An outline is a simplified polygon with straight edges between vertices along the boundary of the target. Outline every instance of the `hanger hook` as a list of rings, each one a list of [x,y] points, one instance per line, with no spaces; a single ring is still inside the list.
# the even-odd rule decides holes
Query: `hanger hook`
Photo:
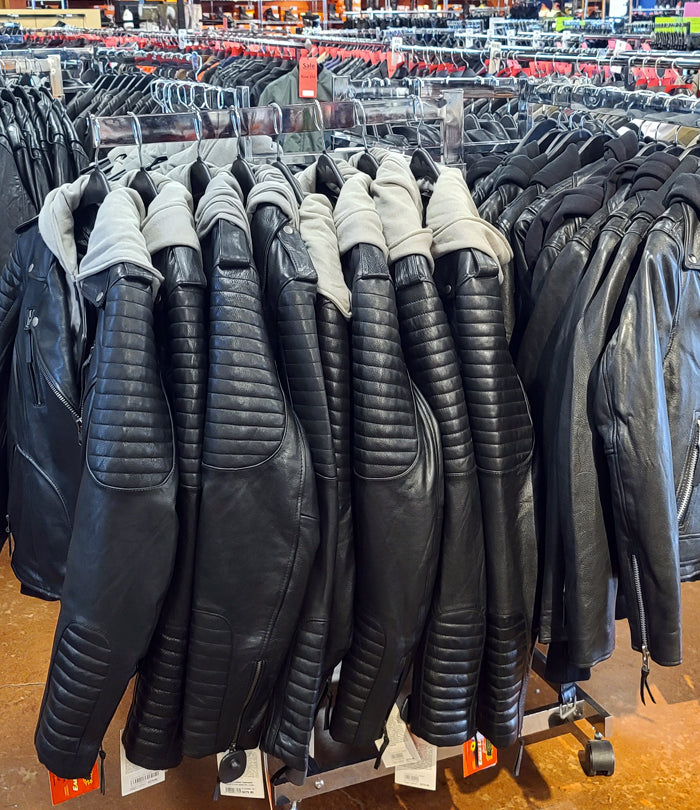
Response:
[[[242,120],[239,108],[234,105],[229,108],[229,110],[233,137],[237,138],[237,152],[239,159],[244,157],[242,146]]]
[[[203,133],[203,123],[200,110],[195,108],[193,112],[194,116],[194,127],[197,143],[197,160],[201,160],[201,148]]]
[[[413,114],[414,118],[417,122],[416,132],[417,138],[417,144],[418,148],[422,148],[422,137],[420,129],[425,119],[425,107],[423,99],[417,94],[412,96]]]
[[[101,145],[101,136],[99,120],[96,116],[89,114],[89,120],[93,138],[94,148],[94,155],[93,164],[96,168],[98,164],[99,153]]]
[[[282,110],[279,104],[273,101],[269,106],[273,108],[274,112],[273,123],[276,146],[277,146],[277,161],[281,160],[282,157],[280,140],[279,140],[283,127],[283,115]]]
[[[356,125],[361,127],[362,133],[362,137],[365,150],[367,152],[369,151],[367,135],[367,125],[366,112],[363,105],[359,99],[355,98],[353,101]]]
[[[129,115],[132,119],[132,131],[134,136],[135,144],[137,145],[138,149],[139,164],[141,169],[144,169],[142,152],[143,140],[141,125],[137,115],[133,111],[129,111]]]
[[[322,148],[323,152],[326,152],[325,134],[325,127],[323,119],[323,110],[320,102],[317,98],[313,100],[314,119],[316,127],[321,136],[322,142]]]

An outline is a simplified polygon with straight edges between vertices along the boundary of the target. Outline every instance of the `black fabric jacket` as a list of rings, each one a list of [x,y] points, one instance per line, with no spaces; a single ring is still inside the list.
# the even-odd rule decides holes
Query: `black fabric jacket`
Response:
[[[438,559],[443,517],[443,467],[439,429],[427,402],[410,380],[402,352],[394,289],[385,259],[378,247],[359,243],[343,256],[344,270],[352,291],[353,455],[353,513],[357,569],[353,643],[343,662],[330,733],[338,741],[357,745],[370,744],[383,735],[383,727],[405,679],[430,608]]]
[[[139,661],[146,654],[172,573],[177,541],[176,507],[177,473],[172,419],[160,376],[153,324],[153,275],[139,266],[120,263],[86,280],[82,286],[87,301],[98,308],[96,337],[85,391],[83,436],[85,456],[50,667],[35,736],[38,758],[52,773],[65,778],[87,777],[95,762],[107,728]]]
[[[457,745],[476,733],[477,690],[484,646],[486,602],[483,531],[479,487],[466,402],[461,380],[459,361],[448,321],[428,263],[422,255],[399,259],[393,266],[398,315],[406,364],[412,379],[428,402],[440,428],[444,470],[444,515],[437,580],[430,613],[414,661],[409,720],[412,732],[435,745]]]
[[[180,245],[161,250],[153,258],[154,265],[164,276],[156,322],[158,343],[161,348],[161,366],[174,419],[179,479],[176,505],[179,527],[176,561],[173,576],[162,611],[146,657],[141,661],[133,699],[122,737],[128,760],[149,769],[167,769],[177,766],[182,758],[182,720],[188,636],[201,487],[201,462],[206,396],[208,350],[206,328],[207,292],[201,257],[195,249]]]
[[[477,250],[465,249],[445,256],[436,262],[435,278],[451,324],[459,357],[474,444],[483,516],[487,593],[486,639],[479,698],[479,730],[499,748],[511,744],[519,734],[531,651],[537,570],[537,554],[531,474],[533,431],[527,402],[508,350],[498,279],[499,265],[490,257]]]
[[[268,705],[296,631],[319,538],[319,517],[312,461],[307,441],[282,387],[264,319],[261,284],[246,233],[222,217],[203,241],[203,261],[209,284],[209,370],[202,466],[202,486],[184,710],[184,755],[202,757],[230,748],[247,749],[257,747]]]
[[[688,174],[676,183],[665,201],[669,208],[649,232],[636,275],[630,286],[618,327],[602,356],[595,402],[596,423],[602,438],[610,472],[615,521],[615,533],[621,585],[626,597],[633,648],[648,654],[658,663],[671,666],[681,662],[680,581],[697,578],[700,573],[700,500],[697,496],[698,447],[700,440],[700,381],[697,363],[698,352],[697,323],[700,301],[700,177]]]

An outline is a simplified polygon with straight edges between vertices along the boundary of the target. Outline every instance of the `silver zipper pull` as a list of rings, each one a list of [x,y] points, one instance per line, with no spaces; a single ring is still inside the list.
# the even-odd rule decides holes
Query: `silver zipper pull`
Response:
[[[700,463],[696,461],[693,479],[693,487],[696,487],[700,482]],[[696,444],[697,450],[697,456],[700,460],[700,418],[697,421],[697,440]]]
[[[6,522],[5,533],[7,537],[11,534],[10,519],[9,513],[7,514],[6,515]]]
[[[642,661],[640,687],[640,695],[643,705],[646,705],[646,694],[647,692],[652,702],[656,705],[656,701],[652,693],[648,682],[648,678],[650,671],[649,663],[650,659],[649,651],[646,645],[642,645]]]
[[[82,416],[78,416],[76,420],[76,425],[78,437],[78,444],[82,447],[82,437],[83,423]]]

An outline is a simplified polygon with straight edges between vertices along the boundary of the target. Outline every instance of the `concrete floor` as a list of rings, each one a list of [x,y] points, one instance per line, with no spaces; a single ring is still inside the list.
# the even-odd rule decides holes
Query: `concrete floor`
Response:
[[[519,780],[510,775],[515,751],[502,752],[499,766],[465,780],[461,774],[461,761],[451,759],[438,766],[438,791],[431,793],[395,785],[390,777],[306,801],[302,810],[439,810],[547,808],[553,810],[585,810],[589,808],[691,810],[700,808],[700,699],[700,583],[684,585],[684,666],[668,670],[653,665],[650,681],[658,704],[644,707],[639,699],[639,655],[631,653],[625,625],[618,625],[618,649],[613,659],[597,667],[587,690],[614,715],[615,776],[587,778],[582,771],[578,757],[590,728],[585,723],[574,733],[540,739],[527,746]],[[0,564],[0,808],[39,810],[51,807],[47,773],[37,762],[33,746],[33,733],[44,682],[58,606],[21,596],[4,550]],[[215,782],[215,760],[187,761],[167,775],[165,782],[123,799],[120,794],[118,732],[123,726],[130,697],[128,693],[106,736],[106,797],[94,793],[72,800],[70,810],[113,807],[128,810],[198,810],[202,808],[231,806],[232,810],[264,810],[267,802],[224,798],[215,806],[211,798]],[[530,704],[551,699],[546,687],[535,679],[531,685]]]

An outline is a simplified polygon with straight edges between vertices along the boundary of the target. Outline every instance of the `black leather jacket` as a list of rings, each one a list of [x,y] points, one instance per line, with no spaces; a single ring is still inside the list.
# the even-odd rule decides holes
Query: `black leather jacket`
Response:
[[[300,235],[284,212],[274,204],[259,206],[252,217],[251,230],[256,263],[266,280],[265,294],[268,317],[277,341],[278,364],[293,407],[309,442],[314,470],[319,513],[320,540],[293,642],[275,688],[269,712],[262,748],[299,773],[292,775],[297,782],[306,776],[309,743],[323,682],[325,653],[334,583],[334,572],[338,533],[339,506],[335,452],[316,325],[316,272]]]
[[[16,332],[8,336],[10,352],[14,344],[7,410],[7,446],[9,479],[8,508],[9,524],[15,544],[12,559],[13,570],[22,584],[23,592],[46,599],[58,599],[61,594],[82,470],[81,425],[81,365],[87,350],[84,322],[77,337],[71,326],[71,302],[74,296],[69,292],[65,273],[40,236],[37,224],[33,222],[20,234],[13,255],[2,274],[6,284],[12,284],[17,297]]]
[[[688,174],[675,184],[666,201],[669,208],[650,231],[615,334],[602,356],[595,402],[596,422],[603,440],[610,473],[620,580],[627,605],[633,647],[662,665],[673,665],[681,662],[680,580],[696,579],[700,573],[700,499],[697,494],[698,449],[700,440],[700,380],[697,363],[698,352],[697,323],[700,300],[700,177]]]
[[[201,461],[206,395],[208,350],[206,328],[207,295],[205,278],[199,253],[192,247],[178,245],[159,251],[153,258],[154,265],[164,276],[156,324],[166,390],[174,417],[179,482],[176,507],[179,524],[179,532],[174,573],[161,614],[146,657],[139,665],[139,673],[123,737],[124,745],[128,760],[145,768],[166,769],[176,767],[182,759],[182,714],[184,702],[185,671],[201,488]]]
[[[50,667],[35,737],[38,759],[52,772],[64,778],[87,777],[94,764],[105,733],[127,685],[147,651],[173,570],[177,539],[176,493],[178,480],[172,418],[160,376],[153,324],[153,274],[137,265],[118,263],[81,284],[87,301],[97,308],[97,332],[85,390],[83,436],[85,459]]]
[[[202,488],[184,712],[184,754],[201,757],[231,748],[245,749],[257,747],[268,705],[297,628],[312,565],[319,543],[319,518],[313,467],[308,442],[282,388],[263,315],[261,283],[245,232],[223,218],[217,221],[203,243],[204,268],[209,282],[209,374],[202,465]]]
[[[331,728],[333,739],[356,745],[370,744],[382,736],[383,726],[400,691],[428,615],[436,573],[443,514],[443,467],[439,427],[423,396],[410,380],[402,354],[394,289],[386,262],[378,247],[358,243],[343,256],[344,270],[352,291],[353,445],[353,512],[357,569],[353,645],[343,662]]]
[[[484,558],[484,539],[478,479],[466,401],[461,379],[459,361],[448,321],[428,263],[423,256],[410,256],[399,260],[393,265],[398,315],[407,367],[414,382],[428,401],[440,429],[444,469],[444,519],[439,553],[440,561],[433,602],[413,665],[413,683],[408,712],[411,731],[435,745],[457,745],[476,733],[477,690],[484,646],[486,601]]]
[[[487,585],[486,640],[479,695],[479,730],[498,747],[508,747],[519,734],[533,637],[533,619],[538,567],[531,474],[533,431],[528,405],[508,349],[503,317],[496,261],[477,250],[467,249],[448,254],[436,262],[435,279],[451,324],[460,362],[476,457],[483,518]]]

